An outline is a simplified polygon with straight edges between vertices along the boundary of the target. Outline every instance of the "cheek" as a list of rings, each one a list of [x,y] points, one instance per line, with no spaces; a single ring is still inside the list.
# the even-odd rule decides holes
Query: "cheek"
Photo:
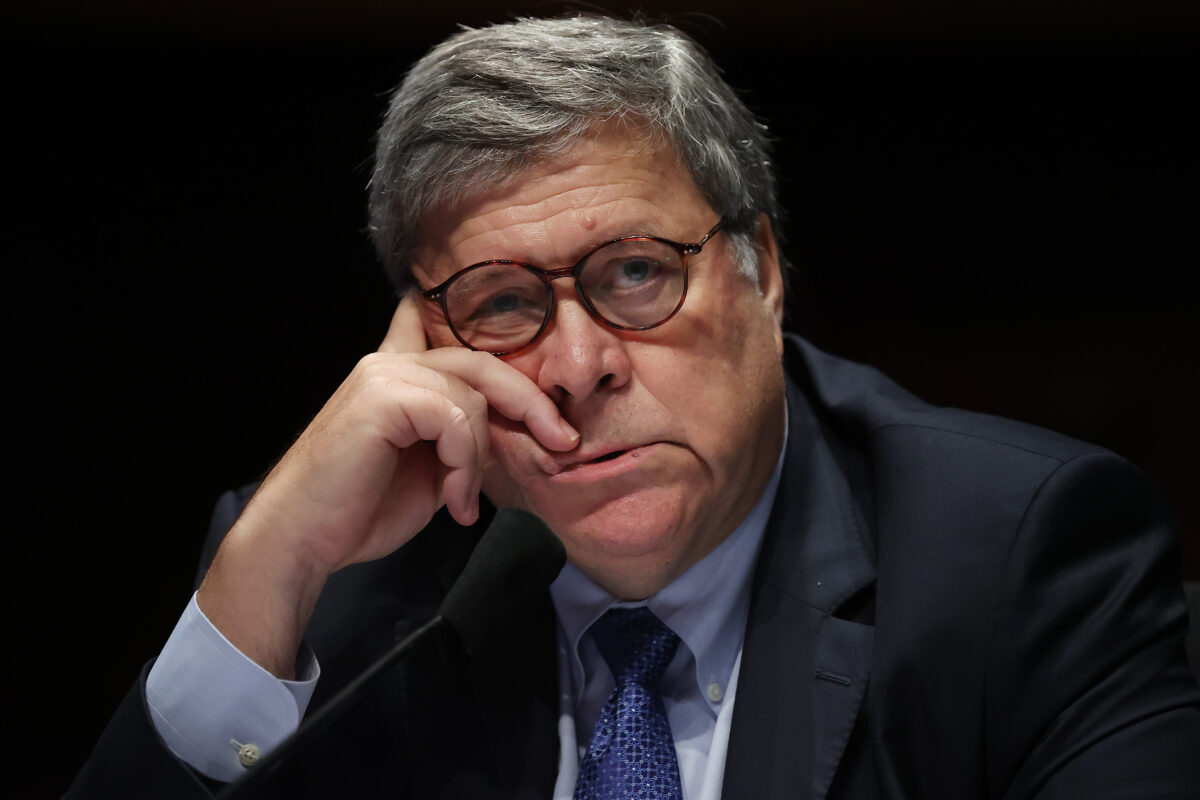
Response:
[[[691,347],[677,345],[663,349],[661,358],[648,361],[639,372],[651,392],[688,431],[688,441],[714,470],[723,472],[722,466],[737,460],[783,393],[783,372],[773,327],[763,314],[747,313],[748,309],[742,309],[743,313],[727,315],[723,319],[730,329],[712,331],[703,319],[678,330],[682,341],[691,341]]]
[[[533,438],[524,424],[506,418],[489,408],[490,460],[510,469],[521,463],[521,457],[533,443]]]
[[[442,313],[436,308],[423,316],[423,323],[429,344],[433,348],[456,346],[461,346],[461,344],[451,331]]]
[[[482,493],[498,508],[507,507],[513,507],[531,510],[522,493],[519,485],[514,481],[501,464],[493,463],[483,471]]]
[[[528,480],[536,468],[529,459],[530,449],[536,446],[532,437],[522,424],[507,419],[493,412],[489,414],[490,449],[488,462],[485,466],[483,486],[484,492],[496,506],[508,505],[527,508],[521,488],[521,480]]]

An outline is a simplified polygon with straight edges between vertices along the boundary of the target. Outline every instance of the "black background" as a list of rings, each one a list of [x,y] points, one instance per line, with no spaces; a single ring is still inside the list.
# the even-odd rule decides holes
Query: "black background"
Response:
[[[143,662],[157,652],[189,595],[195,558],[216,495],[261,475],[385,327],[393,302],[362,231],[371,139],[387,96],[408,65],[460,23],[558,12],[558,3],[440,3],[436,9],[381,2],[258,2],[124,3],[96,9],[18,3],[1,12],[5,177],[0,246],[9,289],[5,292],[9,458],[5,620],[8,723],[18,743],[6,759],[18,796],[54,796],[63,791]],[[829,351],[875,364],[927,400],[1020,418],[1111,447],[1143,467],[1162,486],[1182,526],[1185,575],[1200,580],[1200,504],[1192,487],[1196,474],[1197,210],[1196,18],[1189,3],[815,3],[713,2],[696,4],[651,3],[706,44],[777,137],[792,279],[791,326]]]

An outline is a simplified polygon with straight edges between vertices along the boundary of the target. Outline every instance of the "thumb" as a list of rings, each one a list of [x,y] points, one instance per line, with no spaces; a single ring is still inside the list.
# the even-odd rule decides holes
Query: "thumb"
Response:
[[[401,300],[394,314],[386,334],[379,348],[379,352],[392,353],[413,353],[427,350],[427,342],[414,294],[408,293]]]

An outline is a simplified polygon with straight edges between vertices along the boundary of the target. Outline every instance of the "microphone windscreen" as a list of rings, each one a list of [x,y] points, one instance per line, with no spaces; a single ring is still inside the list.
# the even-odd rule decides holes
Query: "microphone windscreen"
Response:
[[[561,542],[539,518],[527,512],[512,508],[498,510],[493,522],[481,538],[461,574],[441,605],[439,613],[457,632],[471,658],[478,656],[503,636],[514,619],[528,610],[560,572],[566,560],[565,550]]]

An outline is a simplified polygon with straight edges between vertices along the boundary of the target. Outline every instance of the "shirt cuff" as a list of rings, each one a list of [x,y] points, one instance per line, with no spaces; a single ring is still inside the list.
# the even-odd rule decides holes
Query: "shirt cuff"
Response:
[[[297,662],[297,680],[281,680],[244,655],[222,635],[201,611],[194,594],[148,676],[146,686],[146,697],[153,723],[160,737],[174,754],[207,777],[226,782],[238,779],[246,771],[239,759],[239,745],[255,744],[265,755],[295,730],[307,707],[320,674],[319,665],[307,643],[303,643]]]

